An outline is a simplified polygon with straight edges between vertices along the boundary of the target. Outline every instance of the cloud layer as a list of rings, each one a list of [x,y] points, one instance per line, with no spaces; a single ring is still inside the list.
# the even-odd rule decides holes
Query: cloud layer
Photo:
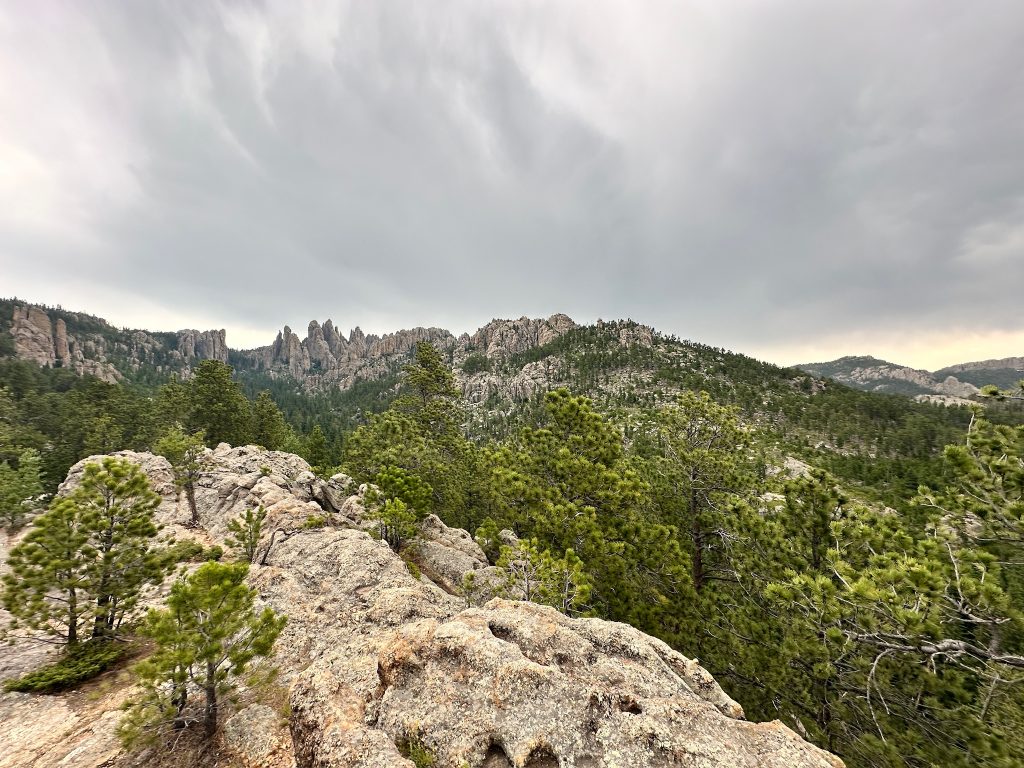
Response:
[[[380,331],[423,324],[470,330],[493,317],[566,312],[581,320],[629,316],[686,337],[773,357],[877,350],[845,347],[875,340],[881,347],[969,349],[971,337],[1020,344],[1024,323],[1019,307],[1024,271],[1024,6],[1012,1],[968,4],[944,0],[866,4],[859,2],[524,2],[358,0],[330,3],[8,3],[0,8],[0,291],[153,327],[226,325],[232,346],[269,342],[274,328],[318,318]]]

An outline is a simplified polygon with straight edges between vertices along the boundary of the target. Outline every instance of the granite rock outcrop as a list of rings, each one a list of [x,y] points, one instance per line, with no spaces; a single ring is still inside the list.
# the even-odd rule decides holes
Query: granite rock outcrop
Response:
[[[419,342],[428,342],[441,350],[457,368],[471,354],[483,355],[491,360],[499,360],[547,343],[576,326],[567,315],[557,314],[545,319],[493,320],[473,334],[456,337],[445,329],[420,327],[382,335],[366,334],[357,326],[347,337],[338,332],[330,319],[324,322],[310,321],[304,339],[285,325],[271,345],[238,353],[241,364],[253,370],[290,376],[310,391],[330,387],[347,389],[357,381],[377,379],[395,371],[411,356]],[[519,389],[531,395],[533,390],[526,384]]]
[[[91,375],[109,383],[116,383],[144,367],[150,367],[159,372],[175,372],[187,376],[198,361],[209,359],[227,362],[226,330],[183,330],[173,334],[153,334],[145,331],[118,329],[96,317],[28,304],[13,303],[8,331],[12,337],[15,356],[42,366],[65,368],[81,375]]]
[[[253,447],[220,446],[206,452],[196,497],[201,527],[184,527],[189,515],[175,488],[167,461],[150,453],[118,453],[141,466],[162,498],[157,514],[167,533],[225,545],[228,522],[250,506],[263,505],[268,513],[258,558],[248,577],[261,602],[290,617],[273,656],[289,701],[287,722],[275,709],[254,700],[225,717],[221,740],[239,764],[307,768],[413,768],[404,750],[411,742],[433,755],[437,768],[562,768],[705,766],[756,768],[838,768],[840,760],[806,743],[781,723],[746,723],[741,709],[696,662],[632,627],[602,620],[570,618],[544,606],[498,598],[470,607],[454,585],[464,573],[491,567],[470,535],[428,517],[412,546],[431,567],[415,575],[404,560],[366,532],[366,489],[354,490],[348,477],[317,478],[301,458]],[[58,697],[0,695],[0,719],[11,724],[0,766],[66,765],[87,767],[135,765],[136,756],[123,753],[112,737],[118,706],[131,691],[123,685],[86,696],[74,692]],[[77,483],[88,458],[71,469],[63,490]],[[39,748],[35,723],[46,723],[45,750]],[[18,644],[0,650],[0,658],[18,652]],[[306,524],[312,514],[320,520],[315,528]]]

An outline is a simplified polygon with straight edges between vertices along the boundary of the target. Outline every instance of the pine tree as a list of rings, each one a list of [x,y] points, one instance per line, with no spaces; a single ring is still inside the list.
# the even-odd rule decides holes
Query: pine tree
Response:
[[[663,624],[669,604],[667,595],[680,589],[681,554],[671,530],[641,514],[646,487],[624,458],[621,432],[594,410],[591,401],[562,389],[544,395],[545,420],[543,428],[523,430],[514,443],[486,453],[494,494],[485,501],[496,524],[537,540],[539,548],[553,552],[572,551],[583,563],[590,590],[589,603],[597,614],[620,621],[632,621],[645,628]]]
[[[785,504],[765,515],[761,557],[749,567],[767,581],[761,587],[769,602],[761,622],[776,626],[777,643],[764,643],[760,681],[773,691],[771,709],[799,722],[815,742],[844,756],[854,765],[925,766],[1015,765],[1024,747],[1016,733],[1010,707],[991,706],[993,701],[1021,700],[1015,684],[1023,677],[1024,657],[1020,655],[1020,619],[1001,583],[1001,568],[993,555],[971,546],[950,526],[947,506],[919,532],[910,528],[906,519],[847,502],[829,477],[815,472],[808,478],[787,484]],[[927,494],[918,501],[923,508],[934,508],[941,496],[946,504],[958,496],[956,480],[952,492]],[[746,658],[748,673],[759,666],[755,657]],[[977,488],[965,495],[974,504],[982,492]],[[950,450],[954,464],[963,454]]]
[[[325,434],[321,426],[316,424],[306,441],[304,453],[304,457],[315,470],[323,472],[333,466],[332,459]]]
[[[419,514],[436,513],[450,525],[472,528],[479,524],[474,506],[480,492],[479,481],[484,473],[478,465],[479,455],[461,432],[462,414],[452,372],[432,345],[423,342],[417,345],[414,361],[404,368],[400,395],[385,413],[373,416],[350,436],[345,445],[343,467],[360,482],[371,482],[387,466],[397,467],[417,476],[433,493],[428,509],[416,509]]]
[[[380,537],[382,541],[386,541],[395,552],[399,551],[404,543],[416,534],[418,518],[414,510],[399,498],[384,499],[382,504],[370,513],[371,518],[378,520]]]
[[[294,443],[295,438],[281,411],[273,400],[268,390],[262,390],[252,405],[253,442],[270,450],[285,450]]]
[[[0,466],[0,519],[5,527],[12,531],[20,528],[35,511],[40,502],[43,492],[41,477],[41,459],[39,453],[33,449],[26,449],[19,455],[17,468],[12,468],[6,460]]]
[[[451,367],[445,364],[438,350],[428,342],[417,342],[413,362],[403,368],[402,393],[393,405],[396,410],[410,415],[418,422],[425,433],[442,440],[449,439],[458,433],[458,426],[461,421],[458,416],[458,402],[459,392],[455,385]]]
[[[184,490],[190,513],[190,524],[193,528],[199,525],[198,510],[195,497],[195,485],[202,473],[205,448],[202,431],[189,436],[176,425],[166,432],[154,446],[155,452],[167,458],[171,465],[176,487],[179,494]]]
[[[153,402],[152,412],[154,422],[153,427],[158,435],[177,425],[188,424],[191,418],[192,403],[189,385],[181,382],[175,374],[167,383],[160,387]]]
[[[103,639],[113,636],[136,605],[143,587],[162,578],[162,564],[154,547],[157,529],[152,516],[161,499],[150,487],[148,479],[137,465],[122,459],[106,457],[99,463],[86,464],[79,486],[65,496],[55,499],[48,511],[37,517],[25,539],[11,551],[8,561],[10,572],[4,576],[3,604],[18,623],[72,646],[81,640],[91,622],[91,637]]]
[[[518,541],[515,546],[503,545],[496,566],[505,573],[504,592],[508,596],[551,606],[565,614],[578,615],[587,609],[591,585],[582,562],[570,548],[561,558],[556,558],[547,549],[542,549],[536,539]]]
[[[712,580],[733,579],[729,554],[735,509],[752,490],[754,485],[750,462],[746,460],[747,436],[739,425],[737,409],[718,405],[705,393],[685,392],[679,396],[676,405],[665,408],[658,414],[657,429],[658,455],[652,461],[649,475],[663,518],[671,520],[687,538],[693,587],[700,593]]]
[[[245,444],[251,439],[252,429],[250,404],[239,386],[232,379],[232,368],[226,364],[215,360],[204,360],[199,365],[188,387],[190,412],[187,427],[193,433],[200,432],[204,434],[208,446],[213,447],[223,442],[236,446]]]
[[[258,547],[266,514],[265,508],[261,505],[255,510],[250,508],[246,510],[241,518],[229,521],[227,526],[229,531],[232,535],[228,539],[229,546],[239,549],[244,557],[244,561],[250,563],[255,562]]]
[[[489,562],[495,563],[500,555],[500,531],[495,521],[488,516],[477,529],[474,537],[476,542],[484,552]]]
[[[156,651],[135,669],[144,691],[144,695],[132,704],[121,728],[122,736],[129,744],[147,735],[158,735],[169,729],[178,729],[201,720],[208,738],[216,732],[221,702],[225,693],[233,687],[232,679],[243,673],[254,660],[271,655],[273,645],[286,623],[286,617],[278,615],[269,607],[257,612],[255,605],[256,592],[245,584],[249,563],[225,564],[207,562],[191,575],[178,581],[172,586],[166,609],[149,611],[142,632],[155,641]]]

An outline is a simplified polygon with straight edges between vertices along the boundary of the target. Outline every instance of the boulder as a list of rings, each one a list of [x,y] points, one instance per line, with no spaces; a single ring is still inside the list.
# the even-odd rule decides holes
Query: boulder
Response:
[[[291,768],[295,765],[291,747],[291,740],[280,716],[271,707],[261,704],[253,704],[236,713],[226,720],[223,727],[223,739],[225,747],[232,753],[243,768]]]
[[[464,574],[487,568],[489,564],[483,551],[466,530],[449,528],[435,515],[431,514],[419,525],[419,535],[411,544],[417,563],[430,578],[447,590],[454,593],[461,593]]]

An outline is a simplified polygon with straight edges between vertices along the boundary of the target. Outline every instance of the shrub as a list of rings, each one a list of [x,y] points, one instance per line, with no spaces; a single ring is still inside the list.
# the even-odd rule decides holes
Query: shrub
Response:
[[[265,507],[261,505],[256,509],[247,509],[239,519],[228,521],[228,528],[232,535],[228,541],[229,545],[240,550],[242,555],[241,559],[247,562],[255,562],[263,524],[266,517]]]
[[[403,756],[412,761],[417,768],[433,768],[436,764],[436,758],[433,752],[420,741],[417,736],[405,741],[400,745],[399,750]]]
[[[416,534],[418,518],[414,510],[400,499],[396,498],[386,500],[383,506],[371,513],[371,516],[379,521],[379,537],[386,542],[396,552],[401,548],[401,544]]]
[[[5,681],[3,690],[32,693],[52,693],[61,691],[97,676],[119,660],[124,655],[124,646],[114,642],[90,641],[68,649],[59,660],[16,679]]]
[[[178,563],[191,562],[219,561],[223,555],[223,549],[218,544],[208,548],[193,540],[175,540],[160,554],[160,561],[167,570]]]

